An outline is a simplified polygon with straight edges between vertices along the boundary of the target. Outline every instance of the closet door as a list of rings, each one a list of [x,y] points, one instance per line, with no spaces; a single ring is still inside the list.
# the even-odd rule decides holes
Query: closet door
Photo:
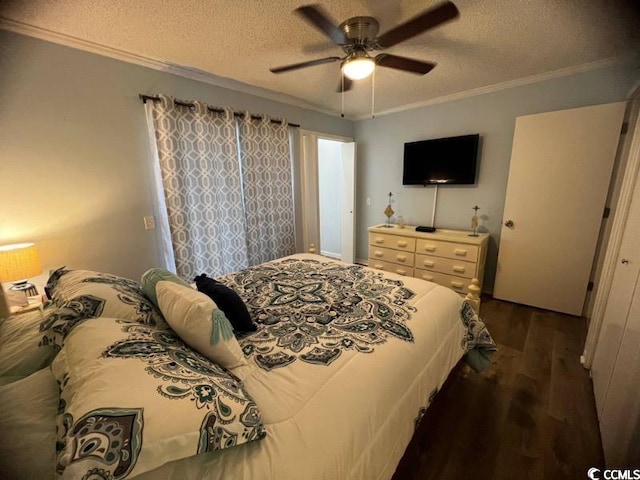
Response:
[[[591,370],[605,458],[608,467],[621,467],[640,464],[640,396],[637,389],[640,382],[640,183],[637,179],[610,292]]]
[[[494,296],[501,299],[574,315],[581,315],[621,128],[626,103],[622,102],[518,117],[516,122],[500,243]]]

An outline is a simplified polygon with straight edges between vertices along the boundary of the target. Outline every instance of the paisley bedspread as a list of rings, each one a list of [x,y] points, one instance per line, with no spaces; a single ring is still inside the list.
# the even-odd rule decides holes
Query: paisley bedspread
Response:
[[[416,309],[409,303],[416,293],[404,287],[401,281],[385,278],[382,274],[358,265],[348,265],[310,259],[289,258],[280,262],[261,265],[218,279],[238,293],[245,300],[252,317],[262,328],[241,340],[245,356],[252,358],[259,367],[268,370],[282,367],[297,361],[328,366],[346,350],[355,350],[362,353],[372,353],[377,346],[391,340],[413,342],[413,335],[409,326],[411,315]]]
[[[249,364],[233,370],[259,407],[267,436],[261,441],[174,462],[142,475],[140,480],[161,479],[307,480],[334,479],[390,479],[414,432],[415,423],[456,364],[472,348],[494,348],[483,324],[471,312],[461,315],[464,300],[452,290],[429,282],[329,260],[316,255],[300,254],[218,278],[242,297],[260,329],[239,340]]]

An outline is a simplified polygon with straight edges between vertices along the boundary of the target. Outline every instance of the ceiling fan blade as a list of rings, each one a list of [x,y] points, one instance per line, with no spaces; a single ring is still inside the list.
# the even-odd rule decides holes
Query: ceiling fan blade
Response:
[[[341,60],[341,57],[329,57],[325,58],[319,59],[283,66],[269,69],[273,73],[281,73],[289,71],[323,64],[330,63]]]
[[[456,6],[449,0],[435,7],[427,10],[408,21],[395,27],[381,35],[376,40],[378,45],[383,48],[388,48],[453,19],[459,17],[459,12]]]
[[[300,7],[293,10],[305,20],[323,33],[332,40],[335,44],[342,45],[348,43],[348,41],[345,35],[323,9],[320,5],[315,4]]]
[[[377,65],[423,75],[431,71],[437,64],[430,62],[426,62],[399,56],[387,54],[380,54],[375,57],[375,61]]]
[[[338,93],[345,92],[351,90],[354,82],[343,74],[340,76],[342,77],[340,81],[336,90]]]

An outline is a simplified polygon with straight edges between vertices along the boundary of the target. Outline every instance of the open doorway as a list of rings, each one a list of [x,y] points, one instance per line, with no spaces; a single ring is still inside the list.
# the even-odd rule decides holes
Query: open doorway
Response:
[[[323,138],[318,138],[318,183],[320,240],[321,254],[327,256],[338,259],[342,259],[342,223],[343,195],[342,182],[335,181],[342,176],[342,142]]]
[[[313,250],[326,256],[339,259],[352,264],[355,256],[355,145],[350,138],[337,137],[316,132],[301,131],[301,155],[303,230],[303,242],[306,250]]]

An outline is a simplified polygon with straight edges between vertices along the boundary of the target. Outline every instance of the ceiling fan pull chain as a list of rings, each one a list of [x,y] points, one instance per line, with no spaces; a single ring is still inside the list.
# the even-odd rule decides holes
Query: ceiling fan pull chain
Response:
[[[341,73],[341,118],[344,118],[344,90],[345,92],[344,85],[344,80],[345,82],[344,74]]]
[[[375,102],[375,73],[376,69],[375,68],[372,74],[372,79],[371,83],[372,87],[371,100],[371,119],[375,118],[374,110]]]

